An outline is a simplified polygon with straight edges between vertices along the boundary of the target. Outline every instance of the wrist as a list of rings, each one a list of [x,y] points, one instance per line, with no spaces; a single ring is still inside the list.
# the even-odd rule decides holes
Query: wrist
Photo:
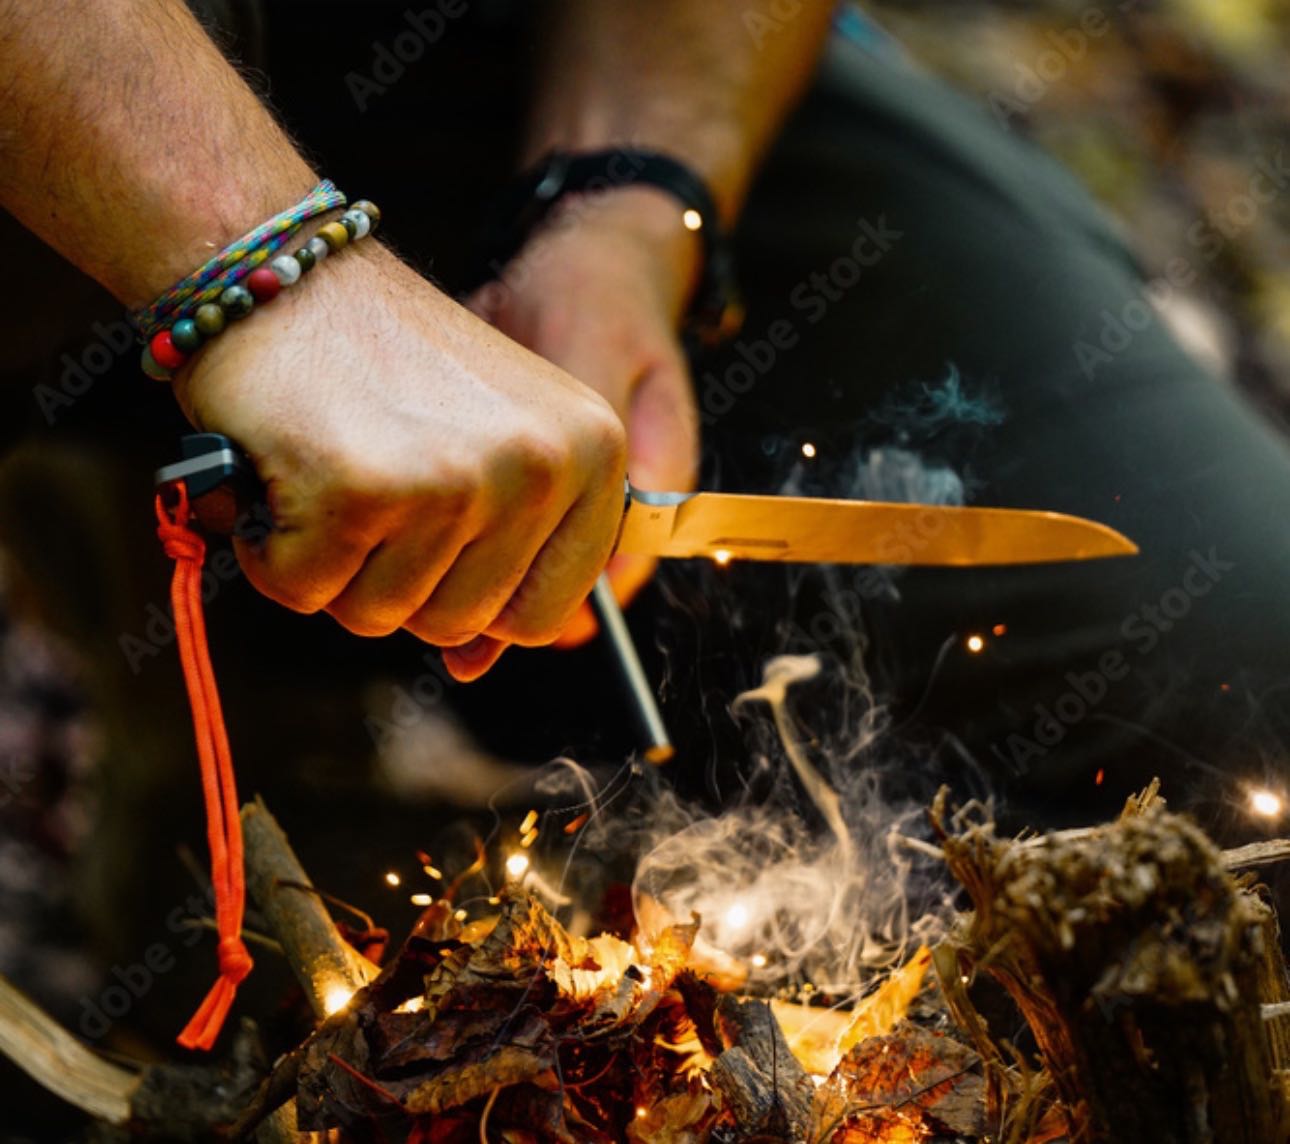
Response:
[[[148,226],[133,227],[130,235],[122,237],[119,252],[100,269],[85,267],[131,310],[148,303],[169,286],[185,277],[226,245],[301,198],[318,179],[303,162],[297,162],[270,180],[230,183],[217,194],[197,193],[169,187],[150,213]]]
[[[625,185],[595,192],[568,195],[558,204],[539,232],[566,230],[575,235],[584,234],[592,241],[607,233],[632,241],[642,253],[651,273],[651,280],[673,321],[679,321],[694,293],[703,269],[703,247],[700,237],[684,224],[682,207],[672,195],[657,187]]]

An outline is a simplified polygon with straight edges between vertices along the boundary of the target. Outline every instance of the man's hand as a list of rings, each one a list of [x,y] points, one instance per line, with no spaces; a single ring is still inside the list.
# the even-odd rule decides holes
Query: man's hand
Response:
[[[610,553],[620,523],[625,449],[621,424],[607,403],[558,369],[501,336],[443,295],[386,251],[374,245],[347,250],[320,267],[303,283],[208,344],[176,382],[177,396],[196,426],[229,435],[247,450],[267,485],[277,530],[258,548],[239,541],[238,556],[254,586],[298,612],[325,610],[356,634],[383,635],[401,627],[444,649],[448,671],[463,681],[483,675],[509,643],[538,646],[555,638],[587,595]]]
[[[472,308],[506,334],[595,389],[608,401],[627,427],[628,472],[634,485],[651,490],[687,491],[695,485],[699,449],[698,416],[687,366],[676,330],[697,270],[700,242],[682,226],[680,205],[665,193],[649,188],[632,188],[564,200],[558,213],[535,235],[497,281],[482,288],[471,301]],[[656,562],[642,557],[616,557],[608,568],[619,599],[629,600],[651,576]],[[596,631],[590,608],[583,607],[559,641],[567,645],[583,642]]]

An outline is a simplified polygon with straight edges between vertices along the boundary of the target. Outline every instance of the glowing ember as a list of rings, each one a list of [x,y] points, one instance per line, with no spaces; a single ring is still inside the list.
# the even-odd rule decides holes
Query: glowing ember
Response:
[[[338,983],[327,988],[323,996],[323,1004],[325,1013],[330,1017],[347,1006],[353,997],[354,990]]]
[[[743,930],[749,924],[750,916],[748,909],[744,904],[736,902],[728,909],[725,915],[725,925],[733,931]]]
[[[807,442],[802,445],[801,450],[804,457],[808,458],[814,458],[817,454],[816,446],[812,442]]]
[[[1250,792],[1249,801],[1251,812],[1256,815],[1267,818],[1278,818],[1282,815],[1284,808],[1283,799],[1274,792],[1263,789],[1257,789]]]
[[[529,870],[530,860],[527,854],[517,852],[511,855],[506,862],[506,872],[512,879],[519,879]]]
[[[993,634],[997,637],[1003,637],[1008,631],[1006,624],[1000,623],[994,625],[992,629]]]
[[[411,895],[410,901],[412,905],[420,907],[425,907],[433,904],[433,896],[424,892]]]
[[[973,654],[978,654],[984,650],[985,646],[985,641],[983,637],[977,634],[973,634],[967,638],[966,643],[967,650]]]
[[[401,883],[401,877],[396,871],[390,871],[385,874],[385,882],[392,887],[398,887]]]

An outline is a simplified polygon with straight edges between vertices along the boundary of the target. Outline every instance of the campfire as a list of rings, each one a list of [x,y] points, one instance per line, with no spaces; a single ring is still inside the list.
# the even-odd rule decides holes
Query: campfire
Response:
[[[62,1044],[57,1091],[75,1101],[80,1066],[93,1071],[97,1115],[167,1139],[220,1135],[263,1140],[405,1140],[427,1144],[737,1144],[843,1144],[953,1141],[998,1144],[1111,1141],[1264,1144],[1285,1140],[1289,987],[1274,912],[1249,869],[1287,856],[1290,846],[1272,842],[1224,853],[1148,791],[1105,827],[1015,839],[1000,838],[978,807],[951,813],[942,794],[930,812],[941,856],[973,905],[934,948],[915,948],[860,999],[842,1005],[821,990],[813,1003],[749,994],[749,967],[705,949],[701,916],[627,933],[571,934],[526,884],[526,862],[509,863],[506,888],[473,920],[453,901],[461,880],[427,903],[411,933],[377,965],[355,947],[380,953],[381,934],[338,929],[263,805],[243,813],[250,891],[320,1018],[314,1032],[267,1070],[243,1042],[223,1070],[161,1067],[136,1075]],[[26,1014],[28,1046],[68,1036]],[[16,1057],[9,1029],[0,1041]]]

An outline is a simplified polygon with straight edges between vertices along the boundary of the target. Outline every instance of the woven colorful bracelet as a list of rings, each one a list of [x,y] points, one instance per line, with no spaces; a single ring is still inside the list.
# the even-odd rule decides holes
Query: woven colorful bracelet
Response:
[[[166,291],[149,305],[132,313],[128,318],[143,338],[149,338],[164,326],[170,325],[179,318],[190,315],[198,306],[215,298],[228,286],[240,281],[280,249],[306,221],[344,205],[347,197],[329,180],[323,180],[299,202],[236,240],[187,277]]]
[[[323,224],[312,238],[293,254],[277,256],[266,266],[258,266],[249,270],[242,281],[225,286],[212,296],[208,289],[195,296],[208,298],[189,311],[187,306],[173,312],[184,315],[153,334],[142,353],[141,366],[146,376],[159,381],[171,381],[174,374],[206,341],[222,332],[230,322],[239,320],[250,314],[256,305],[269,302],[284,288],[293,285],[329,255],[366,236],[378,227],[381,217],[381,211],[371,201],[361,200],[348,209],[336,220]]]

